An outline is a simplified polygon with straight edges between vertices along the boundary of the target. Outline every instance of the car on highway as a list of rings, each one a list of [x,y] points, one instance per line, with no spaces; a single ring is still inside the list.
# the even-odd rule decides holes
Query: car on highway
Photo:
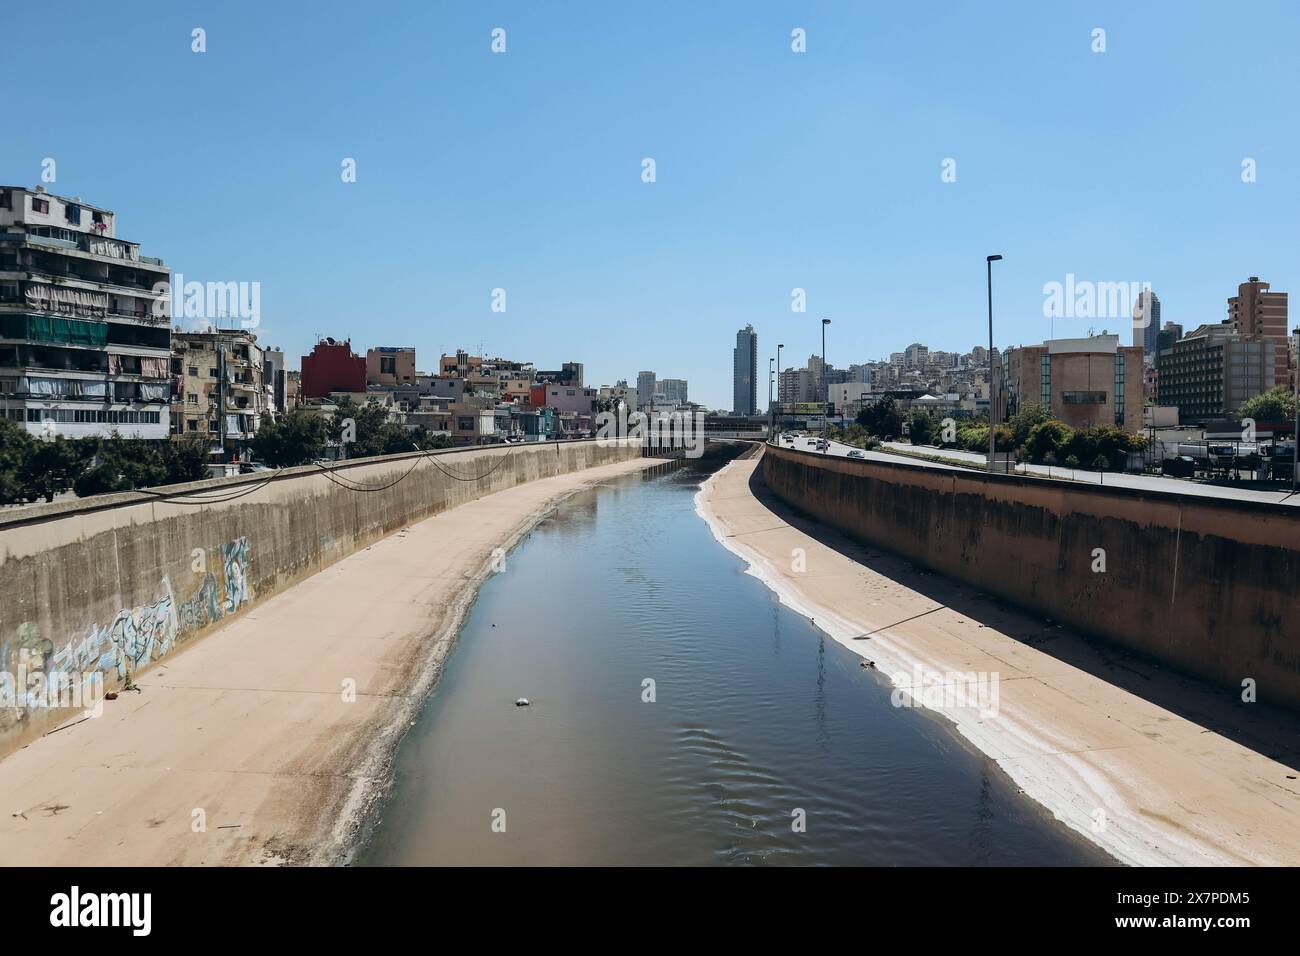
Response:
[[[852,458],[864,458],[864,454],[862,450],[858,449],[853,449],[848,452],[847,457]]]

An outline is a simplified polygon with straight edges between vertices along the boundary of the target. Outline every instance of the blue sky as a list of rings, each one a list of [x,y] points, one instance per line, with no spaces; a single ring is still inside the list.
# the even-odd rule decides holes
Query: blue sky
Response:
[[[320,334],[352,338],[354,346],[416,345],[423,370],[458,346],[554,366],[583,360],[589,385],[633,378],[642,367],[689,380],[694,401],[729,408],[734,331],[749,322],[758,330],[761,367],[781,341],[797,363],[820,348],[819,317],[831,317],[827,358],[838,366],[888,355],[914,341],[961,352],[985,340],[984,255],[998,251],[994,309],[999,346],[1044,339],[1043,284],[1054,280],[1149,281],[1162,299],[1163,317],[1189,326],[1221,319],[1237,283],[1256,273],[1282,291],[1300,289],[1298,122],[1300,6],[1294,3],[1071,3],[549,2],[56,2],[5,11],[11,119],[0,142],[0,181],[35,186],[45,156],[58,160],[54,191],[119,211],[118,232],[194,280],[261,282],[263,342],[300,356]],[[1107,321],[1056,320],[1056,334],[1083,334]],[[191,53],[192,28],[207,30],[207,53]],[[506,29],[506,54],[490,52],[492,28]],[[807,290],[808,313],[790,311],[794,287]],[[357,183],[340,181],[343,158],[357,159]],[[807,53],[790,51],[793,28],[807,30]],[[506,288],[507,312],[491,312],[491,291]],[[641,182],[642,158],[655,158],[657,182]],[[957,182],[940,182],[941,162],[956,159]],[[1257,182],[1241,182],[1242,159],[1257,161]],[[1106,52],[1091,52],[1093,28],[1106,29]]]

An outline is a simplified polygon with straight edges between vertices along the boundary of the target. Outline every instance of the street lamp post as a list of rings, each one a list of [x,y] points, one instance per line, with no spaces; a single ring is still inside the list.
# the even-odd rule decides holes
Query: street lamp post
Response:
[[[770,441],[773,425],[772,393],[773,375],[773,366],[775,362],[775,358],[769,357],[768,401],[769,439]]]
[[[781,352],[784,347],[783,343],[779,343],[777,349],[776,372],[776,396],[778,405],[781,403],[780,394],[781,358]],[[775,426],[775,410],[773,416],[773,430]]]
[[[1296,336],[1297,352],[1297,366],[1295,372],[1295,427],[1293,433],[1294,446],[1293,451],[1293,465],[1292,488],[1294,494],[1297,490],[1298,478],[1300,478],[1300,326],[1292,332]]]
[[[993,323],[991,280],[991,266],[993,261],[1000,261],[1003,257],[999,254],[986,256],[988,307],[989,341],[989,361],[990,365],[989,382],[989,448],[987,468],[990,472],[994,469],[996,432],[995,411],[994,367]]]
[[[824,318],[821,320],[822,330],[822,348],[820,378],[820,401],[824,403],[828,402],[828,394],[826,378],[826,348],[825,344],[826,326],[832,323],[830,319]]]

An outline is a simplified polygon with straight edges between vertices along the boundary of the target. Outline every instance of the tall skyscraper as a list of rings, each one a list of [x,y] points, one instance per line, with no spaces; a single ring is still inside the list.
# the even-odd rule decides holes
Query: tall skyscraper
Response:
[[[1170,321],[1164,323],[1163,327],[1158,334],[1157,343],[1157,356],[1162,352],[1170,348],[1183,337],[1183,327],[1179,324]]]
[[[736,345],[733,351],[733,413],[741,415],[754,415],[757,410],[757,336],[751,324],[736,333]]]
[[[665,396],[668,402],[674,405],[683,404],[688,401],[688,380],[667,378],[658,381],[658,391]]]
[[[1161,313],[1161,305],[1158,297],[1152,290],[1143,290],[1139,294],[1134,306],[1133,323],[1133,345],[1143,347],[1144,361],[1152,364],[1158,351],[1158,337],[1161,327],[1160,319]]]
[[[1288,335],[1288,297],[1286,292],[1271,292],[1269,283],[1263,282],[1256,276],[1251,276],[1247,282],[1239,285],[1238,294],[1228,299],[1228,321],[1235,330],[1245,335],[1259,335],[1273,343],[1274,373],[1272,382],[1265,387],[1289,384],[1288,363],[1289,348]]]
[[[639,371],[637,377],[637,388],[638,404],[642,406],[649,406],[656,389],[656,373],[652,371]]]

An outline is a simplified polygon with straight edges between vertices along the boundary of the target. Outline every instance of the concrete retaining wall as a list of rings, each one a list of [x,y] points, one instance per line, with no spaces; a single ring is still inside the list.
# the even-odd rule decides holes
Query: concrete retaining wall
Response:
[[[461,503],[526,482],[641,456],[641,448],[586,441],[520,445],[381,457],[341,464],[328,475],[316,466],[167,487],[164,494],[129,492],[0,513],[0,755],[80,713],[81,707],[60,707],[75,690],[66,687],[62,699],[45,691],[51,674],[71,674],[77,692],[99,680],[109,691],[222,620],[399,528]]]
[[[1258,700],[1300,710],[1300,510],[1288,506],[1128,489],[832,457],[770,447],[763,453],[762,474],[775,495],[806,514],[859,540],[900,553],[920,565],[1196,675],[1240,692],[1246,679],[1256,681]],[[1099,549],[1104,552],[1105,572],[1094,571]]]

